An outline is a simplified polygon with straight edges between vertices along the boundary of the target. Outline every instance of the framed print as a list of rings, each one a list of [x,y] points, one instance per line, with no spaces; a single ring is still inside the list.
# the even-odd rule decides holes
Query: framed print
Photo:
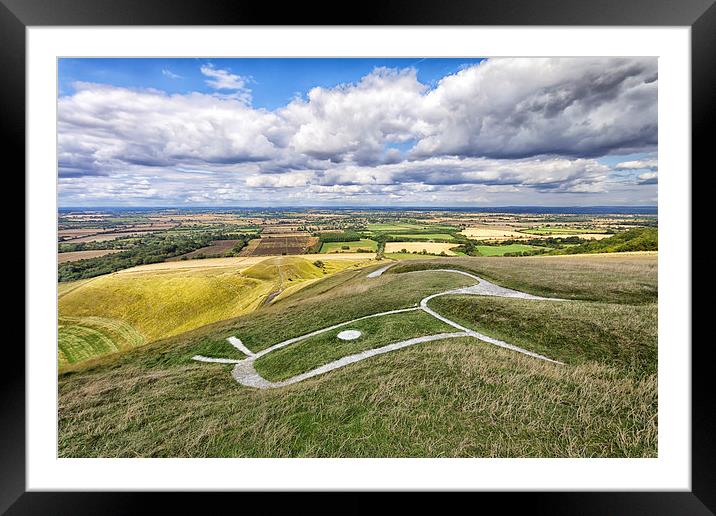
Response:
[[[3,103],[9,148],[24,170],[26,199],[26,350],[8,346],[14,368],[5,376],[2,507],[14,515],[47,511],[76,514],[144,503],[136,491],[473,491],[496,497],[519,495],[524,504],[549,504],[551,513],[712,513],[714,473],[707,348],[692,333],[692,246],[705,217],[692,215],[692,194],[709,192],[697,171],[708,155],[708,130],[712,125],[716,9],[708,2],[687,2],[675,14],[667,3],[539,3],[523,6],[387,2],[340,21],[329,9],[320,23],[291,7],[274,13],[256,4],[143,4],[74,1],[59,5],[2,0]]]

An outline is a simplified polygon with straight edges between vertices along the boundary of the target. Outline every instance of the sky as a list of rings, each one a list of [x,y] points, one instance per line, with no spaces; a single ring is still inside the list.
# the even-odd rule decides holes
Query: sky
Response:
[[[71,59],[60,59],[58,79],[58,186],[60,207],[166,207],[363,206],[420,207],[656,205],[658,176],[657,151],[657,60],[653,58],[327,59]]]

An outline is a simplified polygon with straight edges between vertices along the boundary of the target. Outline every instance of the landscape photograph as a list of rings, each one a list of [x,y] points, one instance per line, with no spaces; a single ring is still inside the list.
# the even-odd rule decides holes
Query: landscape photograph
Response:
[[[293,58],[196,58],[62,58],[58,60],[57,137],[57,345],[58,407],[58,457],[347,458],[658,458],[658,61],[655,57]]]

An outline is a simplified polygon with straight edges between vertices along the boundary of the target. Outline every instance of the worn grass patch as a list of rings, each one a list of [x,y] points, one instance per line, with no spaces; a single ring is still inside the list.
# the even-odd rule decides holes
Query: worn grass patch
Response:
[[[421,310],[361,320],[307,339],[270,353],[257,359],[254,364],[257,371],[265,378],[271,381],[280,381],[310,370],[343,357],[366,350],[376,348],[402,340],[444,332],[456,331],[455,329]],[[337,338],[337,334],[347,329],[358,330],[363,334],[355,340],[344,341]]]

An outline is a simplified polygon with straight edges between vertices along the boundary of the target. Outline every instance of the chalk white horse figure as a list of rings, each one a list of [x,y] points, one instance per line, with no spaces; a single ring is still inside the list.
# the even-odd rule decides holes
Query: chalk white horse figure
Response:
[[[281,387],[299,382],[368,358],[421,343],[460,337],[472,337],[491,344],[527,355],[539,359],[559,364],[563,363],[493,338],[464,327],[428,307],[428,302],[438,296],[463,294],[472,295],[505,297],[532,300],[541,300],[564,301],[557,298],[547,298],[536,296],[499,286],[470,273],[454,269],[428,269],[413,272],[444,272],[460,274],[474,279],[476,283],[471,286],[453,289],[431,295],[422,299],[418,306],[373,314],[351,320],[327,327],[296,337],[281,342],[255,353],[248,349],[239,338],[230,336],[227,340],[247,357],[241,360],[208,357],[197,355],[192,358],[198,361],[236,364],[231,374],[237,382],[243,385],[263,389]],[[347,356],[279,382],[271,382],[262,377],[253,366],[255,360],[269,353],[314,336],[349,325],[361,320],[420,310],[455,328],[455,332],[433,334],[396,342],[377,348],[367,350]],[[366,278],[375,278],[381,275],[394,263],[369,273]]]

